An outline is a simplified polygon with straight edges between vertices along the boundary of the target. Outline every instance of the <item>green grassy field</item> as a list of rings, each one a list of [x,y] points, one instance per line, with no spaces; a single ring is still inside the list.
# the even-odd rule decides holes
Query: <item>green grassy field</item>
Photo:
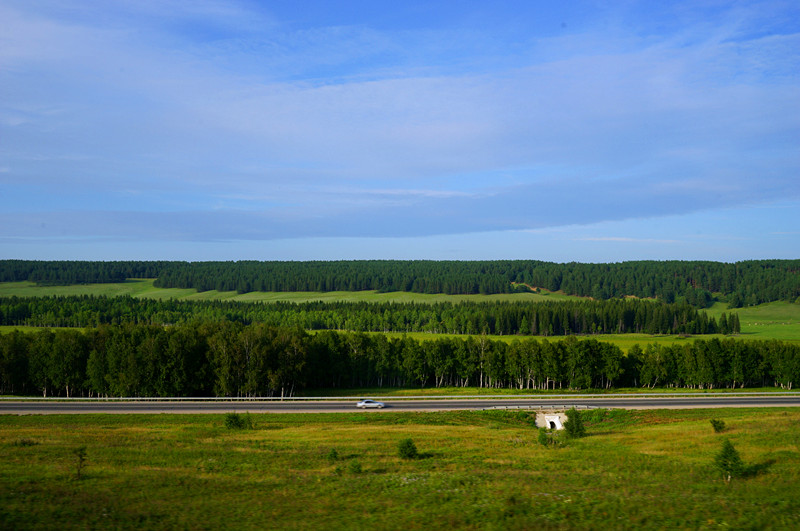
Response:
[[[740,320],[742,335],[747,338],[762,339],[800,340],[800,304],[781,302],[774,302],[762,305],[731,310],[723,303],[716,303],[707,311],[709,315],[718,318],[724,312],[737,314]]]
[[[251,415],[254,430],[227,430],[223,415],[110,415],[0,416],[0,527],[7,529],[216,529],[220,528],[315,529],[627,529],[708,528],[797,529],[800,516],[800,409],[724,409],[716,410],[593,411],[587,421],[588,437],[553,447],[538,446],[528,413],[502,411],[466,412]],[[736,446],[751,475],[726,484],[711,464],[726,437]],[[422,456],[406,461],[398,456],[398,441],[411,437]],[[85,446],[86,464],[78,480],[76,449]],[[709,424],[711,417],[724,420],[729,429],[716,435]]]
[[[39,286],[31,282],[10,282],[0,283],[0,296],[7,297],[13,296],[26,297],[60,296],[81,295],[106,296],[111,297],[128,295],[133,297],[170,298],[184,298],[198,293],[193,289],[160,289],[153,286],[153,279],[130,279],[122,283],[94,284],[87,284],[60,286]]]
[[[740,340],[757,340],[780,339],[769,334],[769,330],[765,330],[760,335],[745,333],[734,336],[726,336],[719,334],[698,335],[692,336],[635,334],[609,334],[578,337],[595,339],[602,342],[609,342],[615,344],[625,353],[636,343],[642,348],[646,345],[652,343],[666,346],[676,344],[689,343],[697,339],[709,340],[713,338],[726,339],[730,338]],[[444,337],[463,338],[464,336],[452,334],[437,334],[421,332],[413,333],[396,333],[370,332],[374,334],[383,334],[389,337],[400,337],[405,336],[420,340],[433,340]],[[486,335],[488,339],[510,343],[515,340],[521,340],[528,336],[506,335]],[[780,340],[792,343],[800,343],[800,330],[796,335],[788,334]],[[536,339],[559,340],[564,336],[551,336],[547,337],[537,336]],[[2,327],[0,327],[0,333],[2,333]]]
[[[39,286],[30,282],[12,282],[0,283],[0,296],[38,297],[44,296],[89,295],[114,297],[128,295],[134,297],[164,299],[193,300],[229,300],[245,302],[274,302],[281,301],[298,303],[318,301],[373,302],[412,302],[423,303],[477,301],[511,301],[578,300],[582,298],[552,292],[499,294],[491,295],[455,295],[402,292],[379,293],[375,291],[341,292],[253,292],[241,294],[234,291],[228,292],[220,292],[213,290],[199,293],[193,289],[161,289],[153,286],[153,279],[130,279],[123,283],[95,284],[60,286]]]
[[[577,336],[583,338],[590,338],[613,343],[626,352],[636,343],[642,348],[649,343],[655,343],[663,345],[669,345],[690,342],[696,339],[726,338],[747,339],[770,339],[766,337],[753,337],[748,335],[726,336],[719,334],[714,334],[691,336],[667,335],[632,334],[602,334],[604,335]],[[398,333],[369,332],[373,334],[383,334],[389,337],[401,337],[405,336],[420,340],[433,340],[444,337],[460,338],[465,336],[454,334],[436,334],[424,332]],[[488,339],[510,343],[516,340],[521,340],[529,336],[507,335],[485,335]],[[564,338],[564,336],[536,336],[537,339],[556,341]],[[790,339],[786,340],[800,342],[800,339]]]

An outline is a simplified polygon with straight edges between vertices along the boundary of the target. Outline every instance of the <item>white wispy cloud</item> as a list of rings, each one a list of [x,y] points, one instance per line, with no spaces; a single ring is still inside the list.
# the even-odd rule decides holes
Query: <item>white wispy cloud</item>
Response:
[[[608,236],[604,237],[591,237],[573,238],[574,241],[583,241],[606,242],[637,243],[647,243],[670,244],[679,244],[683,242],[681,240],[669,239],[640,238],[622,237],[615,237]]]

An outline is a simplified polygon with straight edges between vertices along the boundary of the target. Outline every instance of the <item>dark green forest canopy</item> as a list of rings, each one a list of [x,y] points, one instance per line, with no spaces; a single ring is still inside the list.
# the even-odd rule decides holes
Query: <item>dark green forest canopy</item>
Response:
[[[359,291],[366,290],[456,294],[492,294],[539,288],[602,300],[626,296],[660,299],[668,303],[683,301],[696,307],[707,307],[715,294],[720,294],[732,308],[781,300],[794,301],[800,296],[800,260],[758,260],[729,263],[705,261],[635,261],[603,264],[583,263],[555,263],[531,260],[455,261],[403,261],[389,260],[288,262],[284,261],[192,262],[157,261],[113,261],[109,262],[0,260],[0,282],[28,281],[44,284],[67,284],[121,282],[128,278],[155,278],[156,287],[245,292],[258,291]]]
[[[573,334],[638,333],[673,334],[739,333],[741,327],[735,312],[727,319],[724,313],[719,322],[689,305],[641,299],[583,300],[532,303],[510,302],[410,303],[326,302],[288,303],[284,302],[258,304],[232,301],[190,301],[139,299],[128,296],[116,297],[66,296],[62,297],[18,297],[0,298],[0,325],[51,327],[94,327],[105,324],[146,323],[153,325],[169,325],[178,323],[231,321],[246,324],[259,322],[277,326],[298,327],[309,330],[327,329],[384,332],[428,332],[437,333],[559,336]]]
[[[182,324],[168,327],[144,325],[103,326],[82,331],[42,329],[31,333],[13,332],[0,336],[0,394],[38,394],[48,396],[289,396],[305,388],[430,387],[450,386],[531,389],[575,389],[648,386],[698,388],[779,386],[790,389],[800,378],[800,346],[778,341],[699,340],[668,346],[653,344],[632,348],[626,357],[614,344],[571,336],[556,340],[523,338],[507,343],[478,336],[417,340],[407,336],[389,339],[386,335],[328,331],[310,334],[299,328],[273,327],[261,323],[249,325],[224,321]]]

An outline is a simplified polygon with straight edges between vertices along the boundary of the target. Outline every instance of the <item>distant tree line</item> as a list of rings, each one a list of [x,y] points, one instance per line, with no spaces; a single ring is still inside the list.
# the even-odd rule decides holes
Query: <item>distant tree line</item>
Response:
[[[476,386],[485,388],[564,389],[610,388],[619,386],[678,387],[701,389],[722,387],[779,386],[790,389],[800,376],[800,346],[776,341],[697,340],[667,347],[654,344],[632,348],[626,357],[616,345],[572,336],[557,340],[525,338],[506,343],[476,336],[418,341],[407,336],[392,339],[383,334],[323,331],[312,335],[299,328],[274,327],[263,324],[246,325],[226,321],[184,324],[169,327],[146,325],[105,326],[84,330],[43,330],[27,333],[16,331],[0,336],[0,394],[57,396],[288,396],[308,388],[331,388]]]
[[[21,260],[0,260],[0,282],[14,282],[27,281],[36,283],[40,285],[70,285],[94,283],[118,283],[130,278],[156,278],[163,272],[178,262],[156,261],[37,261]]]
[[[684,303],[666,304],[658,301],[634,299],[551,301],[535,303],[517,302],[405,303],[371,303],[363,302],[251,303],[228,301],[187,301],[144,299],[125,297],[64,296],[60,297],[0,298],[0,325],[22,325],[42,327],[92,327],[104,324],[122,324],[126,323],[164,325],[189,322],[227,320],[244,324],[261,323],[315,330],[323,329],[386,332],[423,332],[461,334],[481,334],[558,336],[576,334],[637,333],[662,334],[735,334],[740,332],[739,318],[735,313],[723,314],[718,320]]]
[[[270,261],[208,262],[109,262],[0,260],[0,281],[30,281],[45,284],[69,284],[95,282],[119,282],[127,278],[155,278],[157,287],[246,292],[257,291],[357,291],[366,290],[456,294],[491,294],[533,289],[543,289],[602,300],[627,296],[659,299],[668,303],[682,301],[696,307],[707,307],[718,292],[734,307],[781,300],[793,302],[800,299],[800,260],[759,260],[730,263],[703,261],[636,261],[604,264],[574,263],[563,264],[529,260],[461,261],[323,261],[289,262]]]

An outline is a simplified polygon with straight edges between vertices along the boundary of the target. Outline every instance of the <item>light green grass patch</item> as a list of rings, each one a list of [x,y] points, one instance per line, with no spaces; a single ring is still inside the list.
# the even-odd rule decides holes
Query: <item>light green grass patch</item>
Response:
[[[229,300],[245,302],[313,302],[317,301],[332,302],[375,302],[426,303],[476,301],[525,301],[536,302],[548,300],[579,300],[583,298],[570,296],[555,292],[497,294],[489,295],[457,295],[398,292],[380,293],[376,291],[292,292],[252,292],[241,294],[234,291],[222,292],[214,290],[199,292],[193,289],[157,288],[153,286],[154,279],[130,279],[124,283],[92,284],[61,286],[39,286],[31,282],[12,282],[0,283],[0,296],[36,297],[78,295],[143,297],[161,299],[210,300]]]
[[[782,301],[778,301],[756,306],[733,309],[729,309],[726,303],[715,303],[710,309],[706,310],[710,316],[718,319],[722,313],[736,313],[740,321],[742,336],[754,339],[773,339],[795,341],[800,340],[800,304],[790,303]]]
[[[42,327],[24,326],[9,325],[7,326],[0,326],[0,335],[10,333],[16,330],[25,333],[31,333],[39,331],[44,329]],[[57,327],[48,327],[47,329],[55,331],[56,330],[73,330],[73,328]]]
[[[125,282],[119,283],[86,284],[59,286],[40,286],[31,282],[10,282],[0,283],[0,297],[16,296],[21,297],[76,296],[84,295],[114,297],[123,296],[157,298],[165,299],[172,298],[183,298],[196,293],[195,289],[161,289],[153,286],[154,279],[130,279]]]
[[[581,339],[592,339],[602,342],[609,342],[619,347],[624,353],[628,352],[633,345],[637,344],[642,348],[651,343],[666,346],[689,343],[695,340],[709,340],[715,338],[721,339],[756,340],[775,339],[768,336],[757,336],[749,334],[733,335],[712,334],[687,336],[683,335],[660,335],[638,334],[604,334],[575,336]],[[435,340],[439,338],[448,338],[465,339],[465,335],[422,332],[366,332],[370,334],[381,334],[391,338],[400,338],[406,336],[419,341]],[[489,340],[510,343],[516,340],[522,341],[528,338],[539,340],[556,341],[563,340],[567,336],[534,336],[512,335],[484,335]],[[796,336],[788,336],[784,341],[800,343],[800,333]]]

